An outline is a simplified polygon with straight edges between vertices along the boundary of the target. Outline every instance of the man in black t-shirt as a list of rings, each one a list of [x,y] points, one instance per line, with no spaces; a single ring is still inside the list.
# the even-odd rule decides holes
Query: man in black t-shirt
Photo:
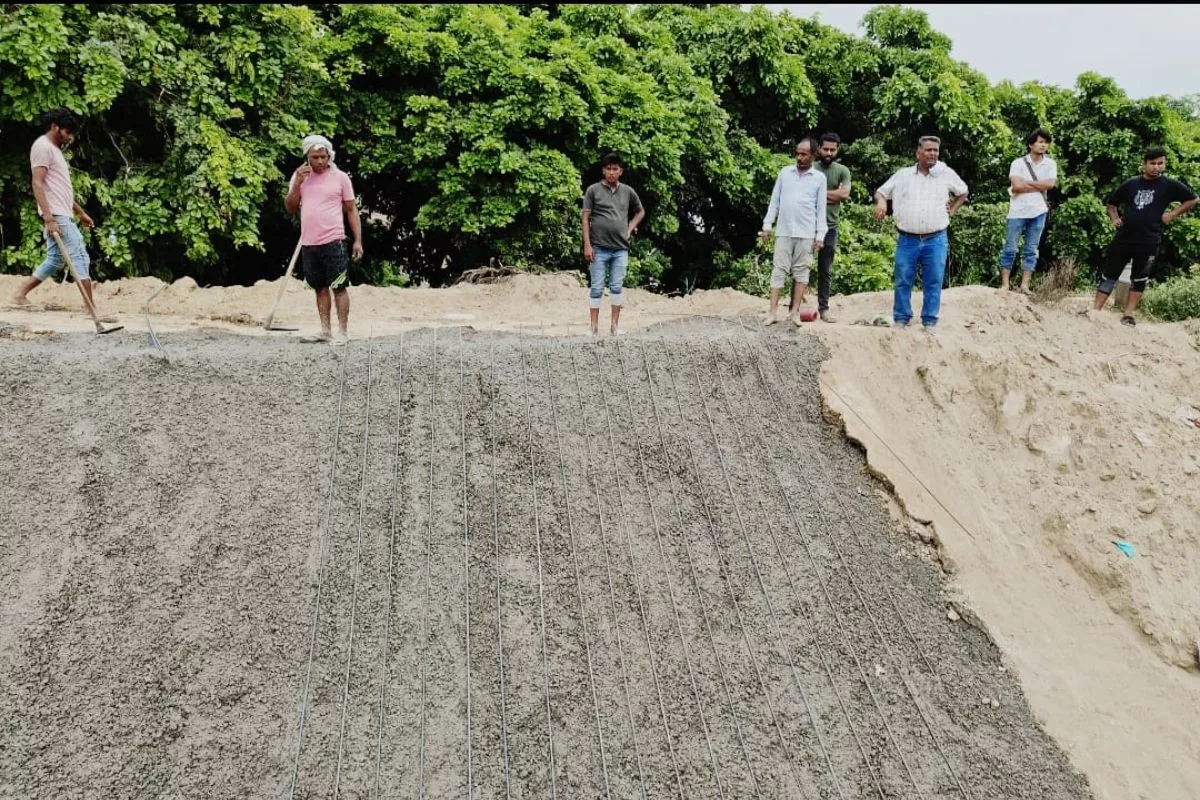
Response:
[[[1100,281],[1093,307],[1097,311],[1103,308],[1126,264],[1131,262],[1131,283],[1122,323],[1129,325],[1137,324],[1133,314],[1144,292],[1157,251],[1162,239],[1164,227],[1198,204],[1197,194],[1185,184],[1164,176],[1166,165],[1165,151],[1161,148],[1149,148],[1144,155],[1141,176],[1124,182],[1107,199],[1107,211],[1117,232],[1107,251]],[[1167,212],[1167,206],[1180,202],[1173,210]],[[1118,206],[1124,206],[1124,214],[1118,214]]]

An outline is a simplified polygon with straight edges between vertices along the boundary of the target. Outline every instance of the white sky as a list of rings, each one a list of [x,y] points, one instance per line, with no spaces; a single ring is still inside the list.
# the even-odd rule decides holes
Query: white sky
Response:
[[[1114,5],[1092,4],[1073,6],[1054,4],[1031,5],[1005,4],[904,4],[926,12],[932,27],[952,40],[952,57],[982,72],[993,83],[1006,79],[1018,84],[1030,79],[1071,89],[1078,74],[1089,70],[1111,78],[1135,100],[1161,94],[1179,97],[1200,92],[1200,74],[1195,57],[1200,36],[1200,5],[1122,4]],[[876,4],[829,4],[821,5],[763,4],[772,11],[786,10],[795,17],[817,17],[824,23],[862,37],[859,19]]]

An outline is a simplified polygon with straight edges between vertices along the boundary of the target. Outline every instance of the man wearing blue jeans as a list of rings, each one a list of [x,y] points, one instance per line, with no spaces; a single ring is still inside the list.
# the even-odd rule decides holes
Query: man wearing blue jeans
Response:
[[[609,281],[611,312],[610,335],[619,336],[618,322],[623,302],[623,283],[628,263],[629,240],[644,217],[645,211],[636,192],[629,186],[620,182],[623,166],[619,155],[611,151],[602,160],[603,180],[589,186],[584,195],[582,217],[583,255],[589,266],[590,287],[589,294],[590,328],[592,335],[598,335],[598,320],[607,271],[610,275]]]
[[[90,261],[81,233],[73,221],[76,215],[84,227],[93,228],[93,220],[75,200],[69,166],[61,150],[73,141],[79,120],[68,109],[60,108],[45,114],[47,132],[35,141],[30,152],[33,192],[39,214],[43,221],[45,238],[47,245],[46,258],[33,272],[12,297],[11,304],[19,308],[32,306],[26,295],[65,267],[64,255],[53,235],[58,233],[77,272],[81,288],[93,309],[92,284],[89,269]],[[98,313],[98,320],[107,322],[115,321],[115,317]]]
[[[1009,173],[1011,199],[1007,219],[1006,241],[1000,256],[1001,292],[1009,289],[1009,279],[1016,260],[1019,239],[1023,239],[1021,257],[1022,278],[1019,290],[1022,294],[1028,294],[1032,275],[1036,266],[1039,243],[1047,221],[1048,209],[1047,192],[1056,185],[1057,165],[1046,153],[1051,142],[1050,134],[1040,127],[1026,137],[1027,155],[1011,162]]]
[[[912,317],[911,292],[919,268],[922,275],[923,297],[921,319],[925,332],[933,334],[937,323],[947,255],[949,218],[966,202],[968,187],[954,170],[939,160],[941,140],[935,136],[921,136],[916,152],[917,165],[900,169],[876,191],[875,219],[882,220],[888,213],[888,201],[892,201],[892,212],[898,232],[894,269],[894,296],[893,319],[897,327],[907,327]]]

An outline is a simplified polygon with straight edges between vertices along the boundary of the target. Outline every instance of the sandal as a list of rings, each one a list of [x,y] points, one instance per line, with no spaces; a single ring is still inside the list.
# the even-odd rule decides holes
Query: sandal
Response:
[[[1136,326],[1136,319],[1130,315],[1126,315],[1121,317],[1121,323],[1128,326]]]

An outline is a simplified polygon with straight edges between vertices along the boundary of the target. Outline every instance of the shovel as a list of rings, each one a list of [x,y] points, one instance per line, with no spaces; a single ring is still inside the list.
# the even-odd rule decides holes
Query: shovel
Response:
[[[281,283],[270,312],[267,317],[264,324],[264,328],[269,331],[296,331],[300,328],[274,325],[273,320],[280,301],[301,251],[301,243],[298,241]]]
[[[117,325],[106,329],[101,323],[96,312],[93,302],[84,289],[79,275],[71,257],[59,233],[54,231],[53,237],[61,253],[80,292],[86,306],[93,320],[97,334],[109,334],[123,329],[124,325]]]

